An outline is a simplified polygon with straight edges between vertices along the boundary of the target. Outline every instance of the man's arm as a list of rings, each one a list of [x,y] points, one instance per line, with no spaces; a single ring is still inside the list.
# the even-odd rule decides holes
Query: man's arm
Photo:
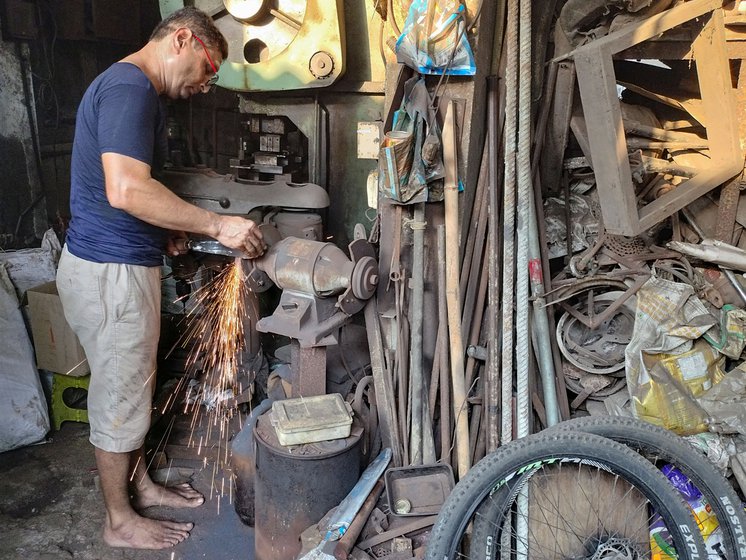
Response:
[[[149,165],[131,157],[109,152],[102,154],[102,160],[105,179],[106,195],[112,207],[122,210],[146,222],[166,229],[188,231],[212,237],[228,247],[245,251],[249,257],[261,256],[265,248],[261,232],[255,222],[240,217],[219,215],[213,212],[199,208],[183,200],[151,176],[151,169]]]

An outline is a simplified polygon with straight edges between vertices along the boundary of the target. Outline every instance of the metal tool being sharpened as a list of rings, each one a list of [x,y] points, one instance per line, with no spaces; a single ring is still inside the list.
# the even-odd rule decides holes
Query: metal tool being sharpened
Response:
[[[249,258],[245,252],[237,249],[230,248],[215,240],[199,240],[191,239],[186,242],[187,249],[197,252],[232,257]]]

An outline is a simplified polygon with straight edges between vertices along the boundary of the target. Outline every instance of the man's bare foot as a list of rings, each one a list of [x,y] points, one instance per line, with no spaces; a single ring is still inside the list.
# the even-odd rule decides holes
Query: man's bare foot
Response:
[[[146,488],[140,489],[133,500],[133,507],[136,509],[142,509],[153,506],[160,506],[180,508],[191,508],[201,506],[204,502],[204,497],[189,484],[185,483],[169,487],[164,487],[154,483],[148,484]]]
[[[138,515],[134,515],[126,521],[115,527],[111,524],[107,514],[107,519],[104,527],[103,538],[105,543],[112,547],[124,547],[142,549],[160,549],[169,548],[183,541],[189,536],[189,531],[193,528],[193,523],[182,523],[149,519]]]

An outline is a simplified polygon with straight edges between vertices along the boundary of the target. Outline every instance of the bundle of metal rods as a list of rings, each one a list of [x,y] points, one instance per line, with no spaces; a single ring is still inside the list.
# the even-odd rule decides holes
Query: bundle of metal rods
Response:
[[[504,52],[495,52],[505,78],[502,96],[496,78],[489,79],[487,133],[478,180],[472,198],[459,195],[457,149],[458,139],[454,101],[446,102],[442,139],[445,170],[444,206],[417,204],[407,207],[384,203],[379,212],[381,223],[381,277],[391,281],[380,283],[378,297],[367,314],[375,384],[384,443],[395,448],[394,463],[411,465],[438,461],[452,464],[460,477],[486,453],[515,438],[528,435],[534,411],[543,426],[555,425],[561,416],[555,377],[555,352],[551,345],[551,318],[545,310],[540,234],[537,222],[537,199],[532,171],[531,66],[531,12],[529,0],[508,0]],[[459,208],[462,199],[473,204]]]

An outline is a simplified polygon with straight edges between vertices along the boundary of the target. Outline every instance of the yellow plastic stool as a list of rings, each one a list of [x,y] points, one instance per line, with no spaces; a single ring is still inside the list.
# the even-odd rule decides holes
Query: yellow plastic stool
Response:
[[[67,389],[76,388],[85,389],[87,394],[90,378],[90,374],[82,377],[77,377],[55,373],[53,377],[51,413],[53,429],[59,430],[63,422],[68,421],[72,421],[88,423],[88,413],[86,409],[72,408],[65,403],[64,394]]]

